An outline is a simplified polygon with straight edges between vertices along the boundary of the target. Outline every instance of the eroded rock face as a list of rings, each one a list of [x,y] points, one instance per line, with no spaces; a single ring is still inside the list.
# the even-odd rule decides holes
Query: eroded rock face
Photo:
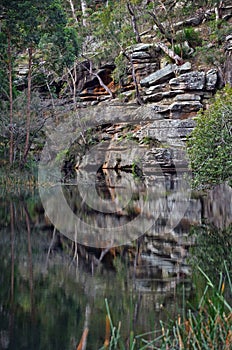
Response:
[[[200,96],[196,94],[184,93],[185,94],[177,95],[174,100],[177,101],[200,101],[201,99],[201,97]]]
[[[163,68],[151,74],[145,78],[140,81],[140,85],[146,87],[147,87],[165,82],[166,81],[172,77],[174,76],[174,72],[176,67],[176,65],[170,64]]]
[[[191,132],[195,126],[195,122],[193,119],[179,120],[170,120],[166,119],[168,120],[160,120],[154,121],[151,125],[149,129],[149,134],[152,138],[156,138],[161,142],[167,143],[174,147],[182,145],[183,146],[187,135]],[[178,157],[176,157],[176,162],[178,159]]]
[[[171,89],[175,89],[192,90],[202,90],[205,88],[206,76],[205,72],[194,71],[189,73],[181,74],[179,77],[171,79],[169,82]]]
[[[171,116],[172,118],[177,119],[181,119],[181,117],[183,114],[195,112],[199,111],[203,106],[199,101],[177,101],[179,102],[175,102],[170,106]]]
[[[151,57],[151,56],[148,52],[140,51],[136,51],[132,53],[132,59],[143,59],[141,60],[146,59],[150,59]]]
[[[215,90],[217,82],[218,76],[217,71],[216,69],[212,69],[208,71],[207,70],[206,77],[206,89],[207,91],[211,91]]]
[[[177,90],[175,91],[170,91],[160,92],[144,97],[144,102],[158,102],[165,98],[172,98],[176,96],[177,94],[181,94],[185,91],[181,90]]]

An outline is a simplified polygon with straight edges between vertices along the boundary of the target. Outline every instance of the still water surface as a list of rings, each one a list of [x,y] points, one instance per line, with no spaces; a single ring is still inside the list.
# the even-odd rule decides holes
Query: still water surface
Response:
[[[198,263],[216,281],[225,259],[231,272],[232,254],[231,250],[232,234],[231,224],[232,210],[231,205],[232,201],[231,188],[224,185],[210,192],[206,196],[192,195],[182,217],[168,234],[163,228],[167,226],[168,208],[179,190],[173,178],[165,177],[165,198],[162,202],[165,208],[152,229],[132,243],[107,251],[76,244],[55,230],[44,213],[37,190],[9,194],[3,188],[0,207],[0,349],[50,350],[75,349],[86,326],[90,329],[87,341],[87,350],[97,349],[104,345],[106,308],[105,299],[108,301],[115,325],[121,320],[121,333],[125,341],[132,330],[137,334],[155,330],[159,336],[160,321],[167,323],[178,314],[184,312],[190,304],[195,305],[205,287],[205,280],[194,267]],[[80,209],[77,189],[72,185],[64,185],[64,192],[70,206],[75,211]],[[138,203],[138,196],[134,195],[134,204],[129,207],[130,215],[135,215],[135,209]],[[90,219],[100,222],[105,218],[94,217],[94,212],[89,212]],[[110,220],[121,220],[123,215],[128,219],[128,212],[115,216]],[[135,179],[127,178],[133,184],[134,192],[136,186]],[[107,195],[101,185],[100,191],[103,198]],[[153,205],[151,196],[151,218]],[[137,184],[139,190],[141,193],[141,184]]]

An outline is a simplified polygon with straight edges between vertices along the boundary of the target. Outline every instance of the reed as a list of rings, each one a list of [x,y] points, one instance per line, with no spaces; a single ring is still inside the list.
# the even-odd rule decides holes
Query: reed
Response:
[[[147,349],[168,350],[232,350],[232,307],[225,296],[225,288],[227,287],[230,295],[232,295],[232,282],[226,264],[225,265],[225,276],[221,272],[219,285],[215,286],[211,279],[207,276],[200,267],[199,270],[205,278],[207,283],[204,291],[197,308],[188,310],[184,316],[178,315],[177,319],[170,322],[170,324],[164,324],[160,321],[160,330],[134,336],[131,331],[129,344],[123,340],[120,334],[120,330],[123,325],[119,321],[117,328],[113,323],[108,303],[105,299],[107,315],[110,323],[111,335],[108,340],[100,350],[111,350],[115,349],[120,350],[143,350]]]

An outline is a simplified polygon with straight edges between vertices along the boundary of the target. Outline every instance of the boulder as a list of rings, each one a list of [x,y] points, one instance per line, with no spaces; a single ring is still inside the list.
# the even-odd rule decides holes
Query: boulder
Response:
[[[205,82],[206,78],[205,76],[205,72],[193,71],[188,73],[182,74],[179,77],[171,79],[169,83],[171,88],[171,89],[176,90],[174,89],[193,90],[203,90],[205,87]]]
[[[151,74],[145,78],[140,81],[140,85],[146,87],[147,87],[165,82],[169,79],[175,75],[174,72],[176,68],[176,65],[172,64],[169,64],[163,68]]]
[[[217,70],[215,69],[210,69],[212,70],[207,71],[206,76],[206,89],[207,91],[211,91],[215,90],[217,82],[218,77],[217,72]]]

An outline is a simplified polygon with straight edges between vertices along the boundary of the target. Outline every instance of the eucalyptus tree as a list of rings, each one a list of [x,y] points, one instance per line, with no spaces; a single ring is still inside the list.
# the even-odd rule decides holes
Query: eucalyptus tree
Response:
[[[43,61],[50,62],[46,65],[54,70],[61,72],[63,67],[72,63],[77,54],[78,46],[75,29],[68,25],[68,20],[63,8],[60,0],[26,0],[22,1],[12,0],[9,4],[9,0],[2,0],[0,6],[1,14],[1,47],[5,47],[4,56],[0,59],[5,63],[8,79],[8,96],[10,108],[10,125],[13,125],[13,79],[14,71],[13,58],[17,55],[24,58],[24,64],[26,57],[27,67],[27,95],[26,124],[25,143],[24,147],[22,165],[26,163],[30,146],[31,114],[31,100],[33,72],[38,55]],[[13,157],[13,131],[11,126],[10,157],[10,162],[12,165]]]
[[[2,0],[0,4],[0,14],[1,12],[0,21],[1,28],[0,35],[0,46],[1,50],[0,57],[0,71],[1,79],[0,94],[4,100],[8,100],[9,106],[9,126],[10,138],[9,157],[9,161],[11,165],[13,162],[14,137],[13,134],[13,73],[14,60],[16,56],[16,43],[15,36],[17,31],[16,24],[17,5],[17,1],[12,0],[10,4],[8,0]]]
[[[26,163],[30,145],[30,135],[31,113],[31,96],[32,80],[33,58],[36,52],[38,52],[38,47],[41,40],[46,36],[48,37],[58,30],[64,28],[66,24],[66,19],[59,0],[40,0],[39,2],[36,0],[26,0],[24,1],[19,1],[17,8],[18,12],[17,21],[20,33],[19,41],[21,50],[27,52],[28,60],[27,89],[27,101],[26,124],[26,137],[23,158],[23,164]]]
[[[135,5],[140,2],[136,0],[130,2],[123,0],[115,2],[111,1],[104,3],[98,8],[93,11],[88,18],[87,27],[90,33],[89,35],[92,39],[88,48],[88,52],[84,55],[87,56],[88,53],[89,58],[92,62],[91,65],[96,64],[102,60],[107,62],[116,64],[116,70],[114,73],[114,77],[118,76],[120,81],[127,62],[129,61],[132,73],[132,77],[135,85],[137,101],[141,103],[136,79],[130,53],[126,51],[128,47],[141,41],[139,34],[138,20]],[[124,66],[120,72],[118,71]]]

